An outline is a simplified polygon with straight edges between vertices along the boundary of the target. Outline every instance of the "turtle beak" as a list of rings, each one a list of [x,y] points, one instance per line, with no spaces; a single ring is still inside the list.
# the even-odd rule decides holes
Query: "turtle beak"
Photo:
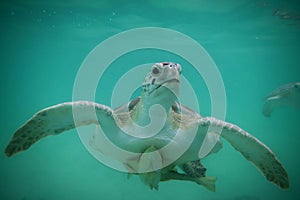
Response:
[[[168,88],[171,87],[168,85],[173,84],[171,85],[175,84],[173,85],[178,84],[179,85],[180,84],[180,80],[176,78],[172,79],[171,79],[164,82],[158,85],[155,89],[155,90],[161,87],[162,86],[164,86]]]
[[[179,92],[180,78],[181,70],[181,66],[178,64],[170,62],[161,62],[163,63],[159,63],[155,64],[158,65],[161,67],[161,71],[159,75],[156,79],[155,81],[156,87],[153,91],[159,91],[157,90],[161,88],[161,86],[164,86],[164,88],[168,89],[177,95]]]
[[[162,63],[157,63],[153,66],[152,71],[148,74],[150,74],[151,79],[146,79],[144,83],[145,89],[146,90],[148,91],[148,95],[152,95],[156,96],[159,94],[165,93],[167,96],[166,90],[170,90],[173,94],[178,95],[179,93],[180,80],[181,68],[180,64],[178,64],[170,62],[160,62]],[[165,87],[160,87],[163,86]],[[163,88],[165,89],[160,89]]]

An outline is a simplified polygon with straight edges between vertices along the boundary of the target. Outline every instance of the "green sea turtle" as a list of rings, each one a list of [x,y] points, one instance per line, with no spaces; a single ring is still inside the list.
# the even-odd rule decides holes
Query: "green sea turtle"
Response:
[[[280,107],[285,107],[287,106],[296,108],[300,108],[300,82],[295,82],[297,83],[293,83],[287,84],[278,88],[273,91],[267,96],[265,98],[265,102],[263,108],[263,112],[264,116],[269,117],[270,117],[275,108]]]
[[[130,152],[134,152],[138,155],[130,158],[121,158],[123,164],[128,168],[130,173],[138,174],[143,182],[151,188],[158,189],[159,181],[180,180],[192,181],[214,191],[216,177],[205,177],[206,170],[199,161],[199,150],[205,138],[216,138],[217,130],[222,130],[221,137],[226,140],[249,161],[253,163],[268,180],[283,189],[289,188],[289,180],[287,172],[271,150],[256,138],[237,126],[211,117],[204,117],[176,101],[179,92],[181,68],[179,64],[169,62],[155,63],[142,84],[142,93],[140,97],[129,102],[114,110],[104,105],[86,101],[78,101],[59,104],[42,110],[37,113],[16,131],[5,150],[7,157],[27,149],[38,140],[50,135],[56,135],[79,126],[97,124],[114,145]],[[139,126],[143,127],[151,121],[149,114],[153,106],[158,104],[166,110],[166,119],[159,115],[154,116],[154,119],[160,121],[165,120],[159,132],[153,135],[145,137]],[[209,153],[216,152],[223,146],[218,137],[216,143]],[[182,149],[183,144],[189,144],[176,161],[172,156]],[[77,115],[75,124],[73,116],[74,111]],[[195,131],[195,135],[191,142],[190,137]],[[170,144],[172,144],[170,149],[163,149]],[[92,138],[93,142],[97,144],[97,138]],[[131,131],[130,135],[126,131]],[[105,151],[105,148],[100,151]]]

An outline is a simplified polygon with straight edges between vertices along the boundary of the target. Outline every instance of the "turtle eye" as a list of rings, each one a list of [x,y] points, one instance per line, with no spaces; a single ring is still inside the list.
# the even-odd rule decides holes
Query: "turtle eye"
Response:
[[[154,67],[152,70],[152,74],[156,74],[155,75],[159,74],[160,71],[159,70],[157,67]]]

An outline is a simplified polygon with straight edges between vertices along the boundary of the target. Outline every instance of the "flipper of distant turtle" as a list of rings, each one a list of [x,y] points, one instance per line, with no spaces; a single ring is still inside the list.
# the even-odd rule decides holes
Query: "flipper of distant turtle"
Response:
[[[263,108],[263,112],[264,116],[269,117],[270,117],[275,108],[282,107],[287,107],[300,108],[300,82],[295,82],[297,83],[291,83],[278,88],[265,97],[265,100]]]
[[[178,180],[192,181],[204,186],[211,191],[215,191],[215,177],[205,177],[205,167],[196,162],[213,153],[218,152],[222,146],[220,138],[224,138],[238,151],[258,168],[267,179],[281,188],[285,189],[289,187],[289,180],[287,172],[271,150],[256,138],[240,128],[232,124],[210,117],[204,117],[176,101],[179,93],[181,66],[174,63],[165,62],[154,64],[143,82],[141,96],[113,110],[106,106],[92,102],[80,101],[59,104],[40,111],[16,131],[5,150],[6,156],[11,156],[21,151],[28,149],[32,144],[49,135],[55,135],[80,126],[94,124],[102,128],[91,139],[91,143],[100,152],[107,154],[124,164],[130,173],[139,175],[144,183],[151,188],[158,188],[159,181]],[[120,155],[107,150],[105,145],[101,144],[101,134],[105,135],[112,143],[127,152],[132,152],[132,156]],[[147,129],[149,122],[156,121],[163,121],[163,127],[154,135],[146,135],[154,129]],[[149,113],[156,104],[166,110],[166,118],[158,114],[150,119]],[[207,155],[199,154],[204,140],[212,144],[216,143]],[[188,144],[182,153],[175,157],[176,153],[182,151],[185,144]],[[175,168],[182,168],[183,173],[178,173]]]

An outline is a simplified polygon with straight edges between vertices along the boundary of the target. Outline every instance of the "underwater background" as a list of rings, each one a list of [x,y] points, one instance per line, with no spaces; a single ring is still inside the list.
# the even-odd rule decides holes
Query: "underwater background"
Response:
[[[0,149],[2,153],[14,131],[39,110],[59,103],[71,101],[74,81],[82,62],[95,46],[111,36],[133,28],[152,27],[160,27],[172,29],[188,35],[204,47],[216,64],[221,74],[226,92],[226,121],[234,123],[256,136],[274,151],[288,172],[290,179],[290,189],[282,190],[267,181],[253,165],[246,160],[225,141],[221,151],[204,159],[203,163],[208,170],[207,175],[217,177],[215,194],[192,182],[176,181],[161,182],[159,191],[151,190],[134,175],[128,180],[126,174],[107,167],[93,158],[83,146],[75,130],[42,140],[26,151],[9,158],[0,153],[0,199],[4,200],[103,199],[158,199],[172,199],[231,200],[300,199],[300,172],[299,145],[300,137],[299,120],[300,114],[298,109],[288,107],[276,109],[272,116],[267,118],[262,115],[263,98],[273,90],[285,84],[300,81],[300,56],[299,52],[300,40],[300,1],[265,1],[237,0],[223,1],[172,0],[121,1],[97,0],[78,1],[63,1],[13,0],[1,2],[0,10],[1,46],[0,88],[1,98],[0,111],[1,130]],[[113,63],[103,80],[103,84],[98,86],[96,102],[109,105],[113,86],[121,75],[131,67],[139,64],[171,61],[181,63],[183,70],[183,74],[197,90],[202,116],[209,116],[211,108],[210,95],[201,76],[195,76],[187,61],[171,53],[148,49],[135,52],[122,56]],[[183,97],[185,103],[195,109],[188,101],[188,97]]]

